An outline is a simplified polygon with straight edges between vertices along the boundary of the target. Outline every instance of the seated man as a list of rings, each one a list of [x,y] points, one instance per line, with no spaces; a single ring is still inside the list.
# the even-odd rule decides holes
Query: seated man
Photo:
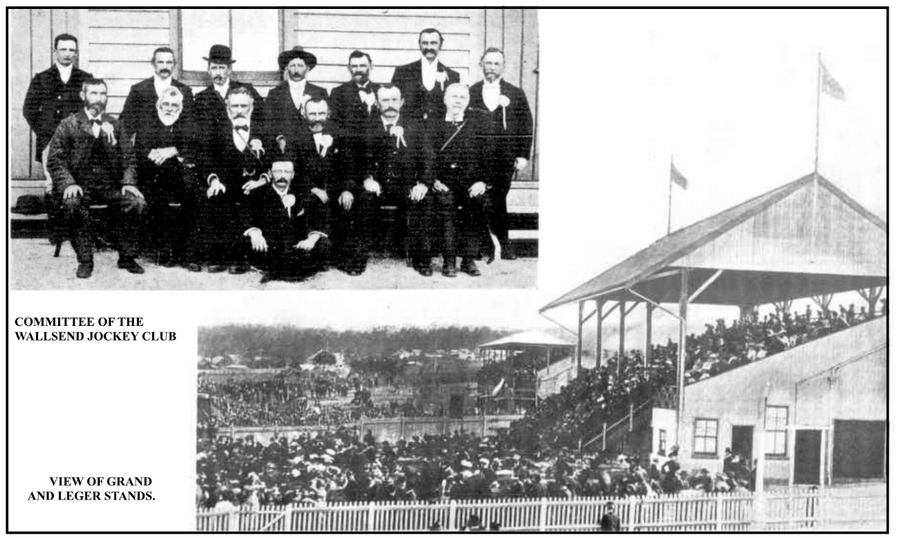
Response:
[[[264,272],[262,283],[275,279],[286,280],[301,280],[318,272],[326,262],[329,248],[328,229],[329,210],[327,204],[321,204],[308,190],[296,188],[293,183],[294,175],[293,161],[286,159],[277,159],[271,166],[272,185],[259,188],[251,192],[246,222],[248,226],[243,235],[248,238],[252,249],[250,260]]]
[[[71,242],[79,263],[76,274],[77,278],[90,278],[93,270],[93,237],[88,207],[95,204],[107,204],[116,208],[121,217],[121,224],[117,227],[119,252],[118,267],[134,274],[142,274],[145,270],[135,261],[138,251],[138,234],[146,208],[143,195],[136,186],[132,171],[124,166],[128,141],[120,138],[121,132],[117,119],[105,113],[107,98],[107,86],[103,80],[89,79],[83,83],[80,95],[85,107],[62,120],[50,142],[47,161],[56,194],[62,197],[64,224],[71,232]]]
[[[461,271],[473,276],[481,275],[474,260],[482,250],[488,227],[489,187],[489,175],[483,173],[484,162],[489,150],[484,120],[471,112],[465,115],[470,99],[468,86],[455,82],[446,88],[444,99],[447,110],[444,120],[430,121],[428,128],[428,148],[431,152],[429,176],[435,196],[435,210],[434,223],[441,240],[440,251],[443,257],[442,276],[455,277],[457,273],[456,256],[461,256]]]
[[[429,185],[424,175],[426,169],[424,145],[424,130],[419,124],[400,114],[404,102],[399,87],[388,83],[378,89],[377,96],[379,114],[368,124],[364,138],[364,154],[361,159],[364,178],[363,186],[366,191],[376,193],[378,198],[369,221],[362,225],[366,243],[365,247],[369,249],[376,236],[392,238],[397,234],[376,233],[383,229],[380,208],[383,204],[398,206],[400,216],[408,219],[408,230],[401,230],[408,236],[406,241],[413,268],[424,276],[432,276],[430,242],[433,199]],[[369,251],[364,251],[365,260]]]
[[[147,122],[135,125],[134,157],[131,166],[135,167],[138,184],[145,196],[149,207],[147,234],[150,246],[158,252],[160,264],[166,267],[173,267],[180,257],[188,226],[188,219],[193,213],[194,187],[193,178],[193,126],[182,116],[184,96],[177,87],[173,86],[163,91],[156,104],[156,115]],[[170,204],[180,204],[180,210],[172,210]]]

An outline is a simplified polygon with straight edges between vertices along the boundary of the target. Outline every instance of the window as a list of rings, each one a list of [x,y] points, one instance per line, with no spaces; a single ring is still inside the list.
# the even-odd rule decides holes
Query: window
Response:
[[[706,419],[698,418],[695,420],[694,451],[694,455],[716,455],[717,451],[717,444],[718,422],[716,419]]]
[[[667,431],[664,429],[658,429],[658,445],[657,449],[659,453],[661,452],[665,454],[667,446]]]
[[[211,46],[215,44],[227,45],[232,49],[234,78],[252,81],[281,79],[277,61],[278,55],[283,49],[283,22],[282,9],[179,9],[179,22],[181,42],[180,53],[180,63],[183,78],[191,82],[206,83],[207,61],[202,58],[207,57]]]
[[[788,406],[771,406],[766,406],[765,427],[766,432],[765,437],[765,455],[775,457],[787,457],[787,438],[788,410]]]

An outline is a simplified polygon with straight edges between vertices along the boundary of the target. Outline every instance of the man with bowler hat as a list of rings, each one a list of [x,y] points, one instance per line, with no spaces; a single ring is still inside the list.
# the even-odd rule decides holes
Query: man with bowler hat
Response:
[[[255,125],[261,125],[264,117],[264,100],[251,83],[244,83],[231,78],[232,66],[236,61],[232,57],[232,51],[228,46],[218,44],[211,46],[208,57],[203,57],[208,63],[208,71],[212,82],[196,95],[195,104],[196,115],[198,116],[197,133],[202,133],[206,135],[217,132],[231,123],[227,110],[226,99],[228,92],[235,88],[245,87],[249,92],[253,101],[253,107],[252,120]]]

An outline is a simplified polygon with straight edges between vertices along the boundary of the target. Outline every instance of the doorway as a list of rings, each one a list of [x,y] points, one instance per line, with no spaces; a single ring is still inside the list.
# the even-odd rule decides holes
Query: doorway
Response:
[[[794,462],[794,484],[819,485],[820,481],[821,445],[822,435],[822,431],[814,429],[797,429],[795,433]]]
[[[754,426],[732,426],[732,432],[731,447],[733,454],[740,455],[749,466],[752,461],[753,435]]]

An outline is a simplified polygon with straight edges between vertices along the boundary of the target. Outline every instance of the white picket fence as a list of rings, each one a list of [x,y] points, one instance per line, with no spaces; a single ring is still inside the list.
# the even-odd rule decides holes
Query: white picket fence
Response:
[[[887,521],[887,498],[883,487],[880,492],[793,488],[757,496],[753,494],[702,494],[694,496],[666,495],[651,497],[551,499],[492,499],[434,503],[420,502],[334,503],[321,506],[294,505],[262,507],[254,510],[245,506],[236,511],[219,513],[211,509],[199,509],[196,530],[210,532],[232,531],[251,532],[353,532],[376,531],[423,531],[436,521],[446,530],[457,530],[473,513],[478,514],[483,523],[498,522],[504,531],[592,531],[597,529],[607,501],[614,501],[624,531],[683,532],[826,530],[885,530]]]

